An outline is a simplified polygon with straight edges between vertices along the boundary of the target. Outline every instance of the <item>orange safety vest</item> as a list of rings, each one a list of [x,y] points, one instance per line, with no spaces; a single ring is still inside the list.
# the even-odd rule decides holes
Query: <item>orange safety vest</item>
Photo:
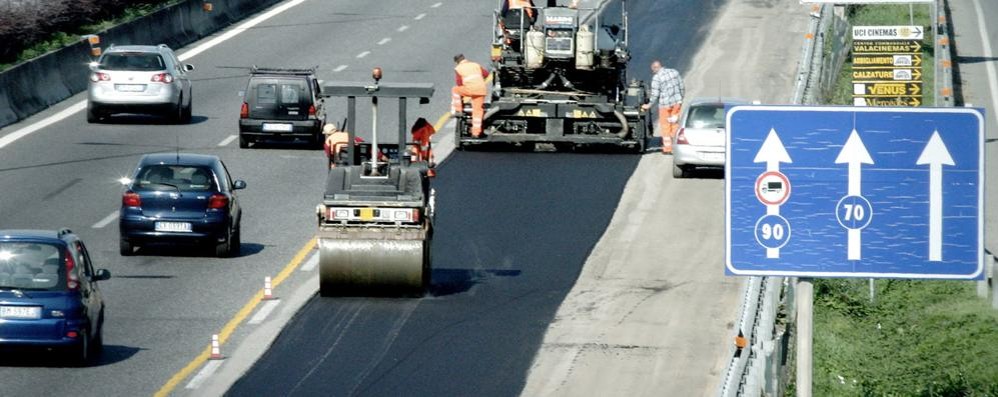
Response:
[[[485,96],[487,93],[486,83],[482,74],[484,69],[480,64],[466,60],[462,60],[455,68],[455,72],[461,77],[462,85],[470,91],[472,95],[476,95]]]
[[[524,9],[527,16],[532,19],[534,18],[535,11],[531,0],[509,0],[509,9]]]

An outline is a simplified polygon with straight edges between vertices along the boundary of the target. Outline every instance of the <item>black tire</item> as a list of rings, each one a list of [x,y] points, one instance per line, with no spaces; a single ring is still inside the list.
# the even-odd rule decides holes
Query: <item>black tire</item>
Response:
[[[249,148],[250,144],[250,141],[246,137],[241,134],[239,134],[239,146],[242,150],[243,149]]]
[[[224,258],[229,257],[232,250],[231,247],[233,238],[233,234],[231,228],[227,233],[225,241],[221,243],[217,243],[214,247],[214,256],[218,258]]]
[[[69,349],[68,358],[72,365],[80,367],[84,367],[90,364],[92,348],[91,349],[89,335],[86,329],[80,330],[79,337],[80,341],[75,345]]]
[[[174,124],[183,124],[183,115],[184,111],[183,102],[183,97],[181,96],[179,101],[175,107],[175,108],[170,110],[167,116],[170,122]]]
[[[682,166],[674,164],[673,165],[673,170],[672,174],[674,179],[679,179],[686,178],[688,174],[688,172],[686,168]]]
[[[241,252],[241,236],[240,225],[237,223],[235,230],[230,236],[230,240],[228,245],[229,251],[227,254],[228,257],[238,257]]]
[[[180,117],[180,123],[185,124],[189,124],[192,119],[192,111],[193,101],[192,97],[187,106],[182,109]]]
[[[127,240],[122,238],[119,242],[119,252],[121,256],[130,256],[134,255],[134,248],[135,248],[133,244]]]
[[[97,109],[95,109],[92,105],[88,105],[86,115],[87,113],[87,122],[92,124],[95,123],[99,123],[100,121],[100,115]]]

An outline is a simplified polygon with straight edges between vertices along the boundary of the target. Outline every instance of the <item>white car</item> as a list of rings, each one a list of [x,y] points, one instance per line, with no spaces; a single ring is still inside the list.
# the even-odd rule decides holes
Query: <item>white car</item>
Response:
[[[745,100],[726,98],[697,98],[690,102],[683,113],[680,122],[680,128],[673,140],[673,178],[680,178],[688,177],[694,169],[702,167],[709,168],[723,168],[725,164],[725,151],[726,137],[725,122],[726,108],[737,105],[750,104]]]
[[[88,93],[87,121],[92,124],[117,113],[143,113],[163,115],[179,123],[189,123],[191,118],[192,97],[191,82],[187,73],[195,68],[188,64],[182,64],[168,46],[161,44],[157,46],[140,45],[120,46],[112,46],[92,65]]]

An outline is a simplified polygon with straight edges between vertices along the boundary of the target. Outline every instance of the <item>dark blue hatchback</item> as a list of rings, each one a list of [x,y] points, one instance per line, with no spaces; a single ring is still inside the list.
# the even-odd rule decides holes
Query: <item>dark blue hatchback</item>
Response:
[[[0,231],[0,348],[28,348],[35,347],[65,350],[77,364],[85,364],[102,351],[103,335],[104,304],[98,282],[110,278],[110,273],[104,269],[94,271],[89,254],[83,242],[67,228],[59,231],[16,230]]]
[[[211,246],[218,257],[234,256],[239,253],[241,241],[240,234],[241,209],[235,191],[247,187],[244,181],[232,179],[224,164],[217,156],[178,153],[144,155],[128,182],[122,198],[119,223],[121,255],[132,255],[135,248],[148,244],[189,244]]]

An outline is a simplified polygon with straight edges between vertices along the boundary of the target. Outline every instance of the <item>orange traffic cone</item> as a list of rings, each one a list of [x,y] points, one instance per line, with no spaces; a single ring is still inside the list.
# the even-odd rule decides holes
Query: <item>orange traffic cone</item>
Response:
[[[220,351],[220,345],[219,336],[213,333],[211,343],[211,353],[209,359],[214,360],[219,360],[224,358]]]

